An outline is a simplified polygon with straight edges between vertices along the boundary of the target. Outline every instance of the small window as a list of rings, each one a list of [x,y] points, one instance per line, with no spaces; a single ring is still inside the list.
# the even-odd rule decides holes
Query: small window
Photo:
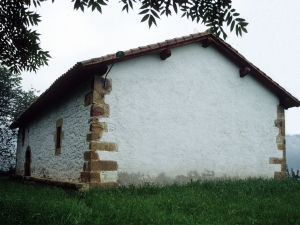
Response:
[[[22,128],[22,148],[24,146],[25,138],[25,128]]]
[[[56,121],[56,132],[54,136],[55,148],[55,155],[60,155],[61,153],[62,139],[64,135],[63,131],[62,130],[63,119],[61,118]]]
[[[56,132],[56,148],[61,148],[61,128],[63,127],[59,126],[61,127],[57,127]]]

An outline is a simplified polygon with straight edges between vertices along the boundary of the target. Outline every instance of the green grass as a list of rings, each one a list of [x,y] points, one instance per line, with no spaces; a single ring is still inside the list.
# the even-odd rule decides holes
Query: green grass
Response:
[[[183,186],[175,185],[160,187],[153,185],[146,185],[142,187],[134,187],[105,190],[96,189],[84,192],[66,190],[45,186],[18,183],[7,178],[0,178],[0,224],[123,224],[225,224],[300,224],[300,181],[291,179],[279,180],[254,179],[193,182]]]

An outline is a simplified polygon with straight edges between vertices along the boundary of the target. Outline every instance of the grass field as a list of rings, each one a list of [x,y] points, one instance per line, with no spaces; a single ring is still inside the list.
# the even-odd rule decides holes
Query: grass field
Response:
[[[300,181],[290,179],[278,180],[255,179],[215,181],[192,182],[184,186],[174,185],[163,187],[148,185],[141,187],[134,187],[105,190],[92,190],[84,192],[67,190],[52,187],[19,183],[2,176],[0,180],[0,224],[120,224],[124,225],[131,224],[285,224],[300,224]]]

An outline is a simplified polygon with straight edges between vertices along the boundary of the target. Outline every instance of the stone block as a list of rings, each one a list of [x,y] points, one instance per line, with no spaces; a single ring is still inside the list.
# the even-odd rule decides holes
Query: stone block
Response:
[[[278,151],[279,150],[286,150],[286,148],[285,144],[277,144]]]
[[[103,122],[99,123],[91,123],[90,126],[90,131],[94,133],[101,133],[105,131],[106,132],[108,131],[107,126],[107,124]]]
[[[90,133],[88,134],[87,134],[86,138],[87,142],[96,141],[97,141],[101,138],[101,134],[99,133]]]
[[[281,171],[283,172],[274,172],[274,178],[277,179],[282,179],[286,177],[286,172],[284,171],[285,172]]]
[[[101,171],[100,174],[100,180],[101,184],[108,183],[116,183],[118,179],[118,172],[116,171]]]
[[[112,142],[91,142],[89,146],[90,150],[94,151],[98,150],[107,151],[117,151],[118,149],[118,147],[116,143]]]
[[[61,118],[57,120],[56,123],[56,127],[61,127],[63,124],[63,119]]]
[[[286,163],[282,163],[284,164],[281,164],[281,171],[284,172],[286,171]]]
[[[92,160],[87,163],[87,170],[90,171],[116,171],[118,169],[118,165],[116,161],[106,161],[96,160]]]
[[[91,123],[99,123],[99,119],[95,117],[93,117],[89,119],[88,121],[89,125]]]
[[[112,83],[111,79],[106,79],[106,88],[103,87],[104,82],[104,78],[100,77],[95,77],[94,80],[94,90],[100,94],[109,94],[112,90]]]
[[[81,177],[80,175],[81,181],[88,183],[100,183],[100,173],[98,172],[93,171],[89,172],[81,172]]]
[[[284,107],[282,106],[277,106],[277,116],[279,114],[283,114],[284,116]]]
[[[109,105],[105,104],[96,104],[92,106],[90,112],[90,116],[93,117],[105,117],[105,118],[109,117]]]
[[[84,153],[84,160],[87,161],[94,160],[98,160],[99,158],[98,153],[95,151],[87,151],[85,152]]]
[[[56,148],[55,150],[55,154],[56,156],[61,154],[61,148]]]
[[[283,158],[270,157],[269,159],[269,163],[272,164],[285,164],[286,160],[287,159]]]

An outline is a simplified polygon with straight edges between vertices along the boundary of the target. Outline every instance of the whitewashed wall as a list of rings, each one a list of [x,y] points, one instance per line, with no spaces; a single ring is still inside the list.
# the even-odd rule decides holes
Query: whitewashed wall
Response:
[[[19,132],[17,155],[17,174],[23,175],[24,173],[25,152],[28,145],[31,149],[31,176],[36,177],[58,179],[56,180],[74,181],[78,181],[80,177],[80,173],[84,163],[83,154],[88,148],[88,144],[86,141],[86,135],[89,131],[89,125],[88,123],[90,107],[84,107],[84,97],[91,89],[90,81],[86,81],[81,87],[77,88],[66,96],[62,96],[62,99],[57,99],[57,103],[45,113],[41,117],[37,118],[28,125],[29,133],[26,130],[26,135],[24,147],[22,147],[22,132]],[[55,147],[54,136],[56,132],[56,122],[59,118],[63,118],[62,130],[64,133],[64,138],[62,139],[61,154],[56,156],[55,153]]]
[[[277,150],[276,139],[279,130],[274,125],[274,121],[277,117],[276,111],[278,103],[278,98],[250,75],[243,78],[239,77],[239,68],[211,46],[206,49],[201,47],[201,42],[172,49],[172,56],[163,62],[157,54],[149,55],[116,64],[108,76],[112,81],[112,92],[105,96],[105,101],[110,107],[110,118],[100,120],[108,123],[109,133],[104,133],[101,141],[107,141],[118,142],[118,152],[111,152],[97,151],[101,160],[117,160],[119,167],[119,184],[141,183],[145,181],[154,182],[162,182],[185,181],[202,177],[238,177],[255,176],[274,177],[274,171],[280,171],[280,165],[269,164],[269,157],[282,157],[282,151]]]

